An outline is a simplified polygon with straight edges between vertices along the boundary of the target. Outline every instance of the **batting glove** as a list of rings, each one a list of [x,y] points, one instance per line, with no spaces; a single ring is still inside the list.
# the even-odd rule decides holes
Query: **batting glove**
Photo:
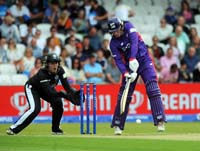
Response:
[[[133,72],[137,72],[138,68],[139,68],[139,64],[137,60],[138,59],[130,59],[129,62],[129,67]]]
[[[128,73],[128,72],[123,75],[126,77],[126,82],[129,78],[130,79],[132,83],[133,82],[135,81],[137,77],[137,73],[136,72],[130,73]]]

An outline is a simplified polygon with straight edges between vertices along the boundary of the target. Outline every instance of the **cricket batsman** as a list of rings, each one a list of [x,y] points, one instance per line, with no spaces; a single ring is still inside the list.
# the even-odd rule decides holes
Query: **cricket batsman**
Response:
[[[132,99],[132,95],[134,91],[139,74],[143,80],[145,84],[146,90],[150,103],[154,124],[157,128],[158,131],[165,131],[165,127],[164,124],[166,121],[163,104],[162,105],[161,94],[158,84],[155,70],[151,59],[148,53],[148,50],[142,38],[135,28],[133,24],[128,21],[123,21],[115,17],[108,20],[108,31],[112,34],[112,38],[110,43],[110,47],[112,55],[119,69],[123,76],[122,82],[120,88],[118,95],[117,102],[114,113],[111,126],[115,130],[114,133],[116,135],[121,135],[123,130],[124,130],[126,118],[128,113],[130,103]],[[126,82],[129,82],[128,91]],[[127,90],[127,95],[123,93]],[[124,103],[124,108],[122,107]]]

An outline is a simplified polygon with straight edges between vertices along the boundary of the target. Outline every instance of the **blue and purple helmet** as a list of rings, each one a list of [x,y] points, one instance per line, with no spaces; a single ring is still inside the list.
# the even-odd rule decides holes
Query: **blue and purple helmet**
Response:
[[[121,28],[123,23],[122,22],[119,18],[115,17],[110,19],[109,19],[107,23],[108,27],[108,32],[111,33],[112,33],[120,29]]]

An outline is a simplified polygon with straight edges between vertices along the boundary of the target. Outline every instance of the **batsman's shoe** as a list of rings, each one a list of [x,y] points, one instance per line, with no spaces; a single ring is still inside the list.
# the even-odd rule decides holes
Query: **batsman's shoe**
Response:
[[[53,129],[52,131],[52,135],[63,135],[63,131],[59,128],[57,129]]]
[[[164,122],[159,122],[157,128],[158,132],[164,132],[165,131],[165,127]]]
[[[122,130],[117,126],[115,126],[114,129],[114,134],[117,135],[122,135]]]
[[[15,134],[12,129],[8,128],[10,129],[6,130],[6,133],[9,135],[15,135]]]

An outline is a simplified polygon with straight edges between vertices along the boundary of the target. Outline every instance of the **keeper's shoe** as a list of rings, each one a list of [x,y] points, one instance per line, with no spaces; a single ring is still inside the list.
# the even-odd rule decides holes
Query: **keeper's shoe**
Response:
[[[114,129],[114,134],[117,135],[122,135],[122,130],[117,126],[115,126]]]
[[[164,122],[159,122],[157,126],[158,133],[159,132],[164,132],[165,131],[165,127]]]
[[[63,135],[63,131],[59,128],[57,129],[53,129],[52,131],[52,135]]]
[[[15,135],[15,134],[12,129],[8,128],[10,129],[6,130],[6,133],[9,135]]]

